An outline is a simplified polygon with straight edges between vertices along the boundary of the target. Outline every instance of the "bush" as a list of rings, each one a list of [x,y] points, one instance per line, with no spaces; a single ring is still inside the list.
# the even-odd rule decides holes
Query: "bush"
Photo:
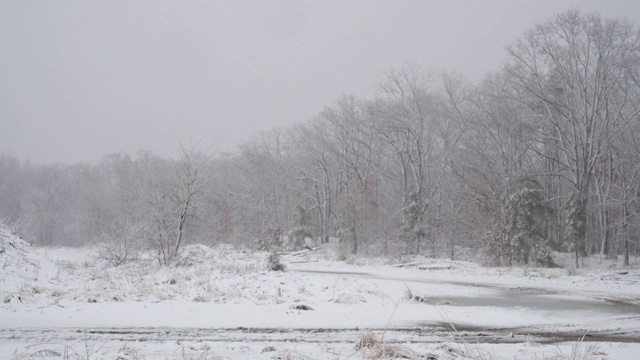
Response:
[[[280,255],[277,252],[273,251],[269,256],[267,259],[267,269],[270,271],[284,271],[286,270],[286,266],[282,263]]]
[[[144,230],[143,225],[133,223],[129,221],[117,221],[114,225],[104,231],[95,239],[96,253],[99,258],[105,260],[114,266],[118,266],[124,264],[128,261],[137,259],[141,251],[141,243],[140,239],[143,238]]]

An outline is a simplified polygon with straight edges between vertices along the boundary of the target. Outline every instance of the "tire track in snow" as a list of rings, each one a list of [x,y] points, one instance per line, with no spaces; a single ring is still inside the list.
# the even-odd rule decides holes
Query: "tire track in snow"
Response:
[[[253,328],[168,328],[164,327],[152,328],[148,327],[136,328],[32,328],[0,329],[0,342],[25,341],[50,342],[65,341],[90,341],[94,342],[109,341],[132,342],[181,342],[185,341],[202,342],[246,343],[255,342],[265,343],[272,342],[337,343],[354,344],[364,331],[371,331],[383,337],[385,342],[394,344],[419,343],[434,343],[450,341],[472,343],[521,343],[527,341],[542,343],[553,343],[580,340],[584,335],[584,341],[635,343],[640,342],[640,329],[626,329],[622,331],[589,332],[576,326],[559,324],[552,328],[535,326],[529,327],[496,329],[436,323],[411,328],[371,329],[319,329]]]

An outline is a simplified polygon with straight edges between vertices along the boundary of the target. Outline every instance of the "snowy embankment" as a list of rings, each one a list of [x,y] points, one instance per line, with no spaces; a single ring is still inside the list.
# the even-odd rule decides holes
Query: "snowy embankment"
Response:
[[[578,339],[586,333],[606,341],[637,343],[605,349],[607,354],[640,354],[640,272],[636,269],[622,271],[611,269],[569,271],[561,269],[486,269],[470,263],[413,258],[404,266],[395,266],[382,259],[352,259],[349,263],[333,261],[330,251],[307,252],[283,256],[287,272],[269,272],[265,266],[266,254],[222,251],[199,245],[187,246],[170,266],[160,266],[152,259],[144,259],[113,268],[95,259],[89,250],[65,249],[35,249],[4,230],[0,230],[0,300],[0,357],[18,350],[18,354],[30,354],[28,346],[41,343],[87,340],[121,343],[144,340],[147,353],[154,354],[176,341],[199,340],[198,349],[224,354],[230,358],[262,358],[259,350],[272,343],[283,343],[317,359],[330,358],[335,351],[363,354],[354,350],[355,339],[367,328],[379,335],[387,334],[387,341],[413,343],[414,351],[433,354],[436,342],[458,339],[474,342],[483,340],[479,333],[492,343],[479,346],[494,352],[492,358],[521,353],[524,345],[539,341]],[[328,343],[341,344],[321,351],[309,346]],[[154,340],[157,346],[147,349]]]

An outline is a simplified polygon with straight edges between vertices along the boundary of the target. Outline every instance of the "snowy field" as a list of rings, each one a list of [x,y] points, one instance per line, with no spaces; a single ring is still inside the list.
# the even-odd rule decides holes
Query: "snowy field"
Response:
[[[266,253],[246,253],[195,245],[187,246],[170,266],[160,266],[149,258],[114,268],[96,259],[92,249],[34,248],[4,230],[0,232],[0,359],[374,359],[385,358],[436,359],[640,359],[640,272],[635,258],[633,267],[625,270],[614,261],[594,257],[584,262],[585,269],[556,269],[484,268],[471,263],[415,258],[398,263],[383,259],[353,258],[338,262],[330,249],[286,254],[281,259],[288,269],[284,272],[266,271]]]

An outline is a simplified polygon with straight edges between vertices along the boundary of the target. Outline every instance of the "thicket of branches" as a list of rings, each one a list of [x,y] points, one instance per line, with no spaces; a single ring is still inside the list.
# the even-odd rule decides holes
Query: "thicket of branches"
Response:
[[[632,23],[571,10],[533,28],[508,47],[505,69],[473,84],[457,74],[430,75],[414,65],[388,71],[379,81],[377,96],[371,100],[345,96],[310,120],[293,127],[268,131],[241,145],[238,153],[209,157],[195,149],[182,149],[178,160],[165,160],[147,152],[108,155],[98,164],[33,166],[7,154],[0,156],[0,216],[23,224],[23,231],[40,244],[77,244],[113,236],[125,242],[130,238],[121,234],[130,228],[156,252],[161,263],[174,256],[183,242],[252,244],[257,240],[271,238],[274,232],[303,234],[325,241],[330,237],[340,237],[349,252],[367,254],[430,254],[455,258],[460,247],[484,250],[491,265],[534,262],[547,264],[549,250],[574,252],[578,266],[580,256],[596,253],[627,256],[638,252],[640,139],[640,33]],[[114,224],[128,224],[115,232]]]

